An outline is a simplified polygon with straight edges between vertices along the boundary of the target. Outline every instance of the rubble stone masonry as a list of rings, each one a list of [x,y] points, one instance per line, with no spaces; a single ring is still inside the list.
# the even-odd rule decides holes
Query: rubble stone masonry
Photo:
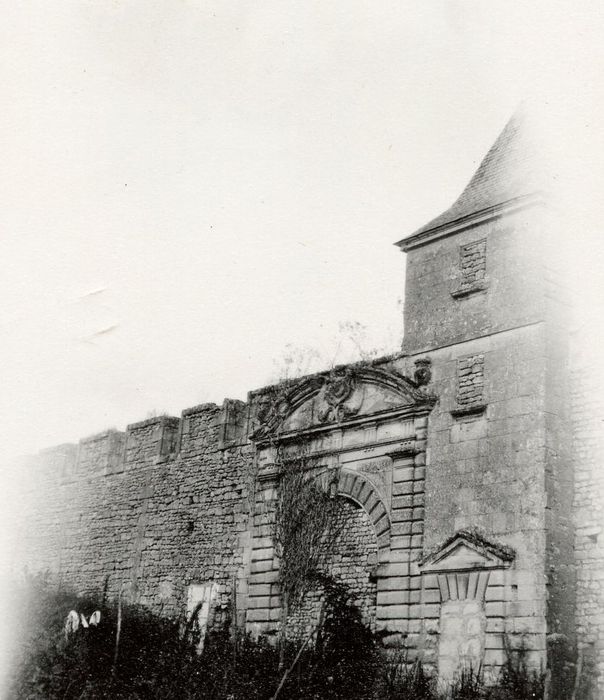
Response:
[[[588,327],[571,336],[563,257],[552,244],[556,221],[543,202],[511,194],[503,182],[511,165],[523,165],[525,151],[512,143],[518,127],[512,120],[452,209],[399,244],[407,255],[404,340],[401,354],[331,370],[248,393],[247,402],[226,400],[221,407],[209,403],[185,410],[180,417],[161,416],[55,448],[30,459],[22,468],[31,477],[16,534],[15,563],[54,571],[63,583],[82,591],[119,592],[166,615],[185,611],[190,586],[213,591],[213,620],[234,622],[255,634],[276,635],[280,623],[279,566],[273,539],[281,453],[291,444],[301,445],[314,460],[313,475],[332,498],[339,498],[345,533],[325,567],[346,584],[365,619],[389,645],[405,644],[409,654],[448,679],[463,660],[479,661],[493,678],[505,662],[507,645],[524,645],[532,668],[548,668],[551,698],[557,698],[555,649],[579,647],[582,672],[592,678],[592,699],[604,697],[604,389],[601,348],[591,347]]]
[[[242,546],[246,534],[249,509],[248,490],[248,447],[234,444],[231,448],[220,444],[220,435],[228,408],[207,404],[184,411],[181,420],[169,417],[154,418],[130,425],[124,434],[112,430],[81,441],[78,446],[63,446],[41,454],[27,465],[36,486],[27,495],[26,513],[30,516],[22,523],[18,538],[20,563],[34,569],[53,570],[64,583],[81,591],[102,591],[105,587],[110,595],[125,589],[133,599],[167,614],[182,613],[188,584],[215,581],[218,587],[219,609],[226,609],[230,603],[234,577],[243,565]]]

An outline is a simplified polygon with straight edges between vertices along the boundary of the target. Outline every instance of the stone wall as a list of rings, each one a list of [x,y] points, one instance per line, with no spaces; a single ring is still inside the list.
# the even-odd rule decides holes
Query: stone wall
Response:
[[[130,425],[125,433],[109,431],[80,442],[79,446],[65,446],[41,455],[28,466],[35,478],[35,488],[29,494],[25,510],[29,515],[21,525],[19,561],[33,568],[54,570],[63,584],[82,592],[100,592],[105,586],[111,596],[122,589],[139,602],[165,614],[183,613],[188,585],[215,581],[218,593],[217,608],[225,610],[230,603],[234,581],[241,574],[249,510],[249,446],[223,443],[225,413],[234,407],[207,404],[184,411],[181,419],[161,417]]]
[[[544,235],[540,218],[535,212],[521,212],[458,232],[454,235],[440,238],[425,245],[407,250],[407,266],[405,296],[405,330],[402,349],[408,354],[417,354],[428,349],[456,343],[472,337],[491,334],[544,320],[544,298],[542,264]],[[483,246],[480,265],[484,267],[485,273],[479,277],[469,273],[464,258],[465,246]]]
[[[543,662],[546,648],[545,494],[544,485],[545,442],[543,368],[544,335],[542,325],[536,324],[433,350],[428,355],[432,361],[432,390],[440,397],[428,421],[427,443],[428,447],[425,475],[425,507],[424,540],[425,550],[429,551],[461,529],[476,528],[496,541],[511,546],[517,554],[513,571],[493,573],[484,600],[487,629],[484,667],[494,670],[502,664],[505,656],[503,634],[524,639],[533,653],[532,662],[537,668]],[[428,577],[423,582],[422,628],[427,648],[433,648],[425,658],[435,660],[441,602],[445,602],[435,581]],[[460,380],[474,375],[480,379],[464,384],[460,392]]]
[[[331,530],[337,534],[335,541],[320,563],[320,571],[345,585],[349,595],[348,602],[359,611],[363,623],[371,629],[375,629],[376,615],[376,587],[377,543],[373,525],[364,509],[349,499],[337,497],[337,510]],[[306,635],[316,626],[320,613],[320,607],[324,598],[324,587],[318,586],[309,591],[302,604],[291,616],[290,622],[293,629],[303,630]]]
[[[350,593],[350,601],[360,612],[363,620],[370,628],[375,628],[376,604],[376,593],[377,541],[373,525],[364,509],[352,501],[339,497],[338,502],[339,508],[333,528],[339,533],[332,552],[329,552],[322,563],[322,569],[346,586]]]
[[[45,452],[27,467],[34,481],[18,538],[20,561],[57,572],[63,583],[84,591],[120,591],[164,614],[182,613],[195,592],[211,590],[219,621],[230,615],[252,632],[274,636],[280,623],[279,564],[272,537],[279,476],[277,445],[304,444],[341,502],[345,536],[325,568],[350,586],[353,597],[369,624],[385,634],[386,644],[404,643],[430,667],[453,668],[455,658],[479,659],[493,677],[504,662],[506,641],[527,647],[531,664],[537,669],[545,662],[548,643],[563,638],[572,645],[576,628],[582,657],[604,676],[604,535],[604,484],[602,476],[604,397],[598,353],[587,353],[588,335],[577,336],[569,374],[568,313],[560,264],[545,245],[548,230],[534,211],[522,211],[409,247],[403,354],[342,368],[250,393],[248,404],[228,400],[221,408],[209,403],[184,411],[181,417],[157,417]],[[428,560],[458,533],[479,532],[485,556],[473,552],[472,536],[465,544],[471,560],[449,571]],[[311,618],[321,594],[317,590],[299,614],[300,626]],[[455,629],[464,640],[461,647],[455,641]]]
[[[585,677],[594,676],[592,691],[594,699],[604,696],[604,447],[604,375],[599,348],[595,345],[589,328],[582,328],[574,337],[573,350],[574,368],[572,376],[573,460],[575,475],[574,506],[574,521],[576,528],[574,551],[577,585],[576,617],[578,643],[582,658]]]

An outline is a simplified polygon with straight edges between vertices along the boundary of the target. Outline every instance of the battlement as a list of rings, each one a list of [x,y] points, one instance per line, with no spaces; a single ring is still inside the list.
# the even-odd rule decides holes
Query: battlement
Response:
[[[182,451],[187,455],[194,454],[199,448],[201,438],[206,450],[208,436],[212,439],[213,449],[223,450],[246,442],[249,419],[247,402],[225,398],[221,407],[213,403],[205,403],[182,410],[181,417],[163,415],[128,424],[125,430],[109,429],[83,438],[77,443],[65,443],[42,450],[36,455],[24,458],[23,463],[35,469],[42,469],[48,474],[54,474],[61,483],[86,478],[107,477],[121,473],[129,469],[152,466],[176,459]]]
[[[551,670],[552,697],[557,697],[555,673],[562,665],[547,642],[576,639],[587,660],[602,667],[604,615],[602,611],[602,459],[603,383],[593,375],[602,362],[588,330],[569,339],[569,315],[560,254],[550,255],[556,224],[539,206],[509,207],[526,179],[510,181],[517,168],[527,166],[526,149],[515,141],[519,126],[513,120],[456,204],[405,242],[407,266],[404,352],[369,362],[343,366],[248,392],[247,402],[228,399],[187,408],[178,416],[158,416],[43,451],[32,463],[43,466],[22,540],[23,561],[54,569],[79,590],[120,590],[127,582],[142,603],[169,615],[182,610],[200,590],[217,591],[217,609],[231,608],[234,619],[253,634],[276,634],[280,620],[279,555],[274,540],[277,500],[283,472],[301,454],[312,457],[300,465],[337,503],[347,542],[356,553],[344,567],[342,551],[330,571],[362,599],[362,609],[375,628],[404,636],[406,647],[445,678],[460,665],[462,648],[476,650],[468,661],[496,677],[506,658],[506,637],[523,642],[531,668]]]

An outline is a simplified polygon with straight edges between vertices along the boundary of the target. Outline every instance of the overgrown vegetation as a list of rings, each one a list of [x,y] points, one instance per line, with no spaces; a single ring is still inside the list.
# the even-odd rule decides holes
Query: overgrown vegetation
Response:
[[[227,628],[215,630],[206,637],[202,654],[197,654],[198,632],[183,620],[161,618],[138,606],[123,605],[119,651],[115,664],[115,655],[118,606],[116,602],[103,602],[102,596],[82,597],[55,589],[46,578],[34,578],[13,592],[15,610],[19,611],[14,620],[14,649],[6,697],[32,700],[139,699],[145,698],[224,700],[268,700],[274,696],[282,677],[279,651],[264,639],[254,640]],[[282,689],[281,697],[299,700],[348,698],[352,700],[372,697],[373,680],[380,667],[380,660],[371,633],[361,624],[357,611],[346,603],[345,588],[332,586],[327,589],[325,618],[312,644],[306,648]],[[101,611],[101,624],[65,634],[65,621],[71,609],[88,617],[96,608]],[[286,665],[290,667],[300,647],[289,642],[285,650]]]
[[[279,645],[262,638],[254,639],[229,624],[209,632],[201,648],[195,613],[188,620],[162,618],[139,606],[108,599],[104,593],[83,598],[54,586],[48,577],[30,577],[14,589],[10,607],[15,616],[8,623],[13,629],[13,655],[6,697],[17,700],[141,700],[145,699],[186,700],[453,700],[545,700],[544,677],[527,669],[521,653],[510,652],[497,685],[487,687],[481,671],[464,670],[449,689],[441,689],[418,660],[411,660],[406,649],[385,650],[377,637],[365,626],[345,584],[333,578],[325,568],[325,558],[338,542],[337,499],[316,480],[317,464],[299,450],[286,459],[280,453],[281,479],[275,506],[275,539],[280,559],[280,584],[284,610]],[[310,590],[322,591],[321,612],[303,635],[287,634],[288,610],[303,603]],[[100,623],[66,631],[65,622],[71,609],[77,612],[76,619],[90,620],[94,611],[100,610]]]
[[[286,610],[300,603],[308,590],[323,580],[324,574],[321,569],[321,564],[324,558],[333,548],[340,534],[336,526],[338,505],[336,499],[332,498],[309,476],[310,460],[302,455],[283,464],[278,490],[275,519],[275,534],[274,539],[280,561],[279,566],[279,575],[282,603]]]
[[[323,600],[315,620],[293,622],[290,616],[293,611],[300,612],[306,595],[312,588],[325,588],[334,591],[335,582],[321,570],[321,563],[337,541],[339,534],[337,526],[337,502],[321,489],[312,475],[316,467],[315,459],[307,453],[304,446],[296,445],[287,452],[280,444],[277,450],[277,457],[280,468],[277,499],[275,505],[274,543],[279,561],[279,584],[281,604],[281,615],[279,641],[279,669],[285,672],[274,698],[281,693],[284,682],[292,669],[287,670],[286,654],[289,641],[306,635],[305,646],[314,637],[318,645],[318,628],[322,626],[329,599]],[[292,666],[297,666],[301,659],[295,658]]]
[[[45,577],[36,577],[13,589],[11,602],[14,616],[8,623],[13,627],[13,657],[5,698],[36,700],[139,700],[155,698],[170,700],[271,700],[283,678],[278,650],[264,639],[254,640],[227,627],[208,634],[202,653],[197,654],[198,632],[183,620],[159,618],[137,605],[123,606],[119,653],[114,664],[118,608],[115,601],[104,601],[102,595],[83,598],[58,589]],[[544,677],[527,670],[520,655],[511,656],[496,687],[485,688],[481,672],[464,672],[449,690],[438,689],[419,662],[411,663],[404,650],[386,654],[373,634],[362,624],[358,610],[349,604],[345,585],[324,579],[325,613],[311,644],[307,645],[284,683],[279,697],[291,700],[538,700],[544,699]],[[88,617],[96,608],[101,611],[101,623],[66,635],[64,625],[68,612],[72,609]],[[289,642],[285,651],[286,666],[290,668],[301,647]]]

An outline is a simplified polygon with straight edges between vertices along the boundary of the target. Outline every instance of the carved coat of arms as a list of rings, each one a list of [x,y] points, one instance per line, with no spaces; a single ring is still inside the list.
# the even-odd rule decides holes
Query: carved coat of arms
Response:
[[[320,422],[338,421],[357,413],[359,409],[359,405],[351,405],[346,402],[351,398],[356,386],[356,381],[350,367],[332,371],[326,379],[318,412],[318,418]]]

